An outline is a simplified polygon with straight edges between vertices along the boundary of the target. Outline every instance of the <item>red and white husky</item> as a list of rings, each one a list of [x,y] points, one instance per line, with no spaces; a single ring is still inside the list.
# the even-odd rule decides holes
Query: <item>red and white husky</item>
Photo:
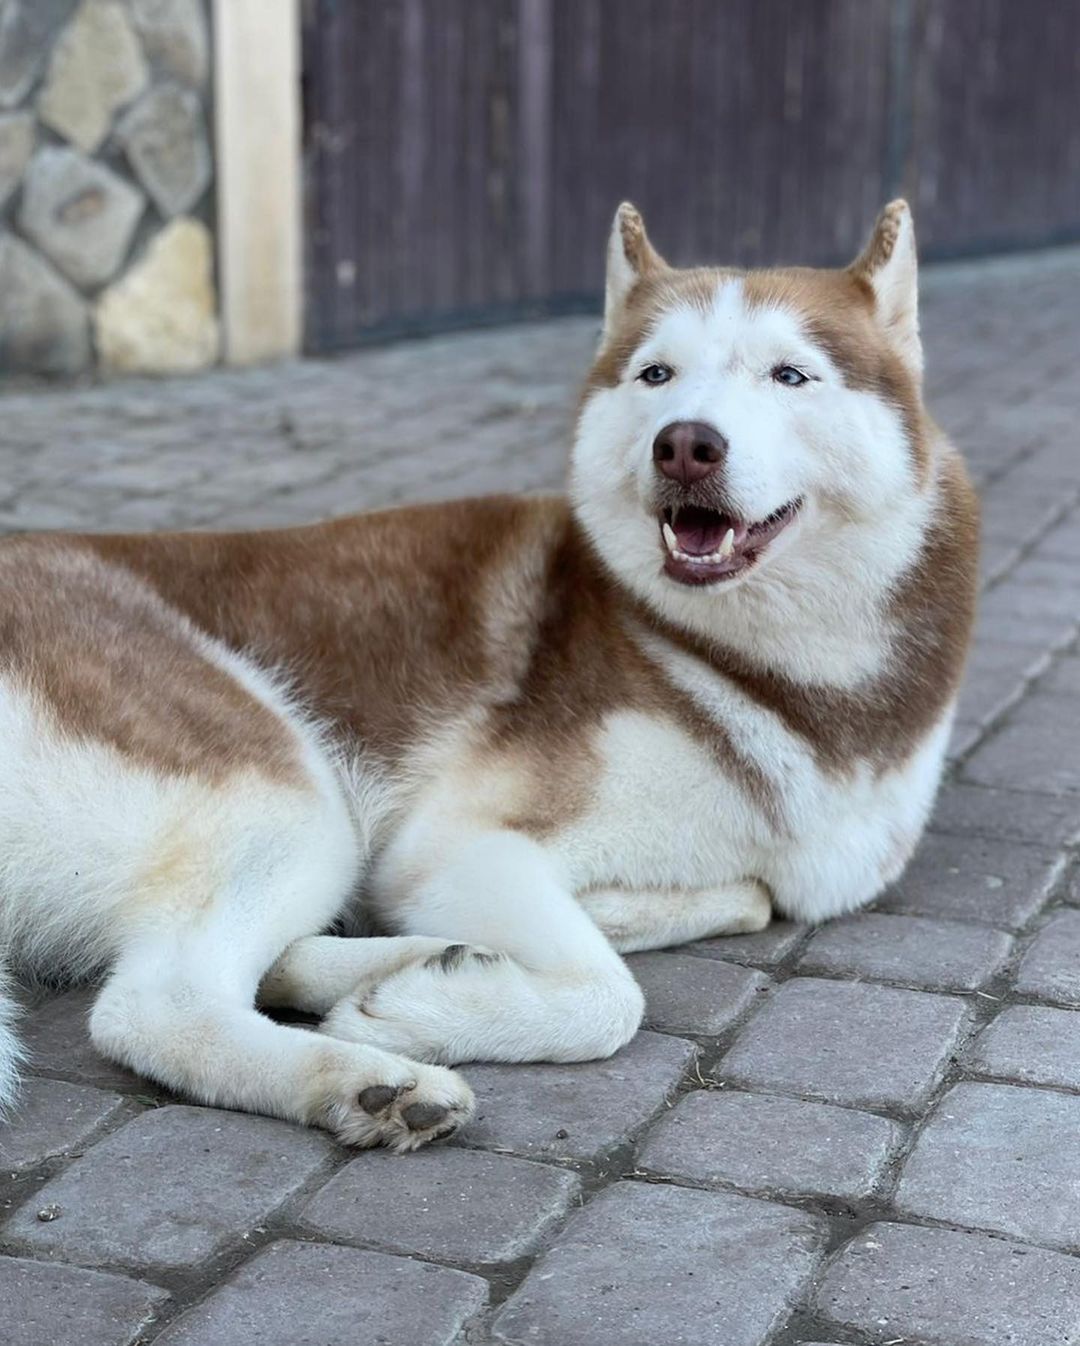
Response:
[[[469,1086],[445,1066],[468,1061],[578,1060],[611,1054],[636,1032],[643,998],[620,953],[765,927],[772,911],[813,922],[865,905],[902,871],[935,795],[973,612],[977,510],[961,461],[922,407],[915,243],[907,207],[887,206],[864,253],[847,270],[672,270],[651,247],[635,209],[620,207],[610,241],[603,339],[583,395],[568,498],[495,498],[379,513],[290,530],[226,535],[14,537],[0,544],[0,945],[9,968],[68,975],[108,970],[89,1027],[102,1053],[194,1099],[324,1126],[348,1143],[408,1149],[454,1130],[471,1112]],[[348,939],[321,935],[360,894],[390,936]],[[278,1024],[256,1011],[256,1001],[326,1015],[321,1034]],[[9,1001],[0,1055],[2,1093],[12,1097],[18,1054]]]

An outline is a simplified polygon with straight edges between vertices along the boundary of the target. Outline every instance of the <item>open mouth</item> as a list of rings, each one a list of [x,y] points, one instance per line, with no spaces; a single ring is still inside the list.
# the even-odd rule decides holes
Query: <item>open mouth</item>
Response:
[[[660,512],[659,521],[664,551],[664,572],[679,583],[690,585],[704,585],[733,578],[744,573],[757,562],[765,549],[796,517],[803,504],[803,497],[789,502],[759,522],[752,523],[721,511],[695,505],[667,507]]]

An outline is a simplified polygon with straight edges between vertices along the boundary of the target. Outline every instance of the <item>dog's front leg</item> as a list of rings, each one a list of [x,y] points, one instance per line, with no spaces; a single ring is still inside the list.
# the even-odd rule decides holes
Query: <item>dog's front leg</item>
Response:
[[[433,1062],[558,1060],[571,1061],[607,1056],[629,1041],[640,1023],[644,997],[626,966],[575,898],[556,861],[537,842],[515,832],[479,832],[458,841],[447,856],[444,832],[430,842],[411,834],[399,868],[391,860],[380,881],[380,902],[403,933],[456,941],[449,948],[424,958],[339,1002],[322,1026],[328,1034]]]
[[[702,889],[671,889],[637,890],[610,887],[586,890],[578,894],[578,900],[613,946],[622,953],[667,947],[714,936],[753,932],[766,928],[772,915],[769,892],[758,881],[746,880]]]

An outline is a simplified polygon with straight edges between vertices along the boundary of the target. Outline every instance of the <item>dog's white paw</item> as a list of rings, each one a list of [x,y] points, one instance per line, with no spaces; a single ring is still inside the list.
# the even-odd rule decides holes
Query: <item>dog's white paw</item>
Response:
[[[454,943],[437,953],[416,960],[381,979],[368,979],[329,1010],[318,1031],[341,1041],[361,1044],[423,1062],[451,1062],[472,1058],[455,1053],[454,1044],[462,1016],[459,997],[463,994],[487,998],[499,993],[498,974],[510,966],[504,956],[478,946]]]
[[[324,1106],[322,1124],[343,1144],[361,1149],[384,1145],[400,1154],[449,1136],[468,1120],[476,1106],[472,1092],[464,1079],[446,1068],[405,1061],[409,1078],[391,1083],[374,1083],[344,1088]]]
[[[755,933],[765,929],[772,921],[772,905],[770,895],[760,884],[748,883],[740,886],[745,890],[739,896],[741,900],[735,905],[729,925],[725,925],[723,934]]]

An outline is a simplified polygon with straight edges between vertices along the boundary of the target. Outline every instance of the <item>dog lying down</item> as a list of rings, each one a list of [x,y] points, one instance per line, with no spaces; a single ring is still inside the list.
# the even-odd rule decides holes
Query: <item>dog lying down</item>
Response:
[[[460,1127],[473,1104],[456,1062],[582,1061],[616,1052],[638,1029],[643,997],[619,954],[766,927],[772,911],[815,922],[865,905],[901,872],[921,833],[936,789],[973,615],[978,512],[963,464],[922,406],[914,230],[904,202],[885,208],[863,253],[846,270],[671,269],[653,248],[633,207],[619,207],[609,244],[603,336],[583,393],[566,498],[492,498],[381,512],[275,532],[138,536],[25,535],[0,542],[0,941],[9,971],[108,973],[89,1020],[93,1041],[103,1054],[191,1098],[325,1127],[347,1144],[412,1149]],[[361,893],[389,938],[323,936]],[[2,1094],[14,1098],[19,1053],[9,997],[0,1044]],[[323,1015],[321,1033],[276,1023],[255,1002]]]

